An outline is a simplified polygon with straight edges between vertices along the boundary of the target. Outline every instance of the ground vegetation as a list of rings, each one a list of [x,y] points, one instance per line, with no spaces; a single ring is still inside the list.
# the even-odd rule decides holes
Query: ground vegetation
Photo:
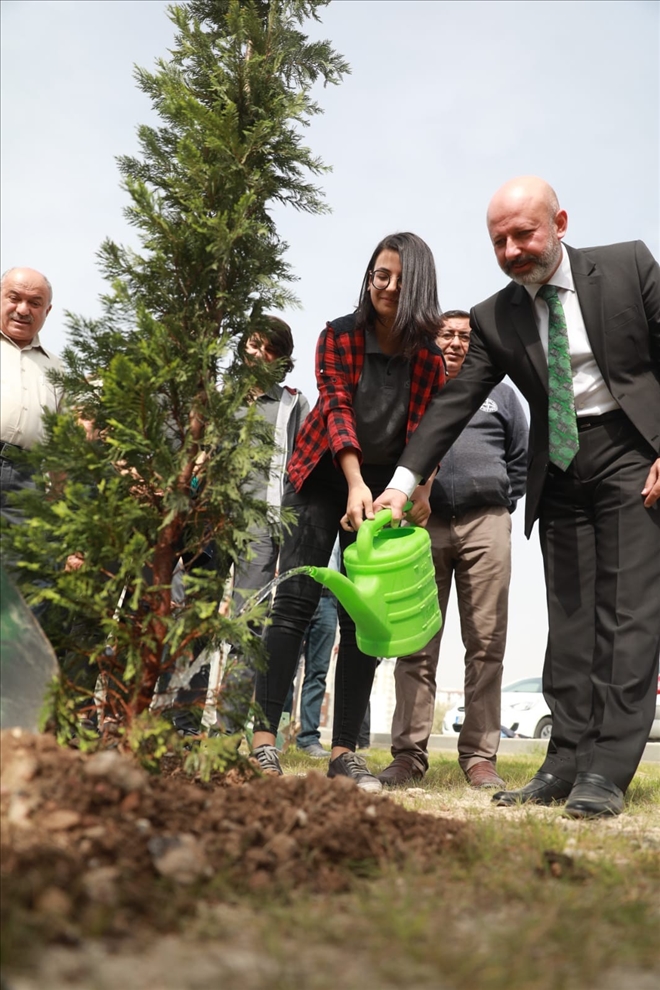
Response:
[[[285,778],[265,778],[235,771],[208,779],[190,778],[173,757],[160,775],[148,775],[134,760],[111,751],[86,754],[57,746],[51,737],[4,734],[2,741],[2,911],[3,953],[8,990],[103,990],[120,985],[130,990],[197,990],[209,986],[325,990],[341,985],[349,990],[510,990],[653,990],[660,974],[657,933],[660,920],[660,772],[655,764],[642,764],[628,793],[624,813],[616,819],[587,823],[561,818],[561,808],[494,808],[489,794],[468,789],[452,755],[432,755],[430,772],[421,784],[376,796],[363,794],[349,781],[327,780],[322,764],[294,752],[284,755]],[[502,757],[499,768],[512,787],[523,783],[538,765],[533,757]],[[386,751],[373,751],[369,761],[376,770],[389,762]]]

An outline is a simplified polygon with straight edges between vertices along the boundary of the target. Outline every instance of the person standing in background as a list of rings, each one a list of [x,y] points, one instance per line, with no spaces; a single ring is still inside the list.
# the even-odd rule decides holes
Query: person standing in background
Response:
[[[324,586],[315,612],[305,634],[301,653],[305,662],[299,666],[298,677],[303,677],[300,693],[300,731],[296,738],[296,746],[302,752],[315,759],[329,758],[330,754],[321,744],[319,730],[322,706],[326,690],[326,682],[337,631],[337,600],[330,590]],[[341,569],[339,542],[337,538],[327,567],[337,571]],[[292,707],[293,689],[289,695],[291,705],[285,703],[285,709]]]
[[[445,617],[453,579],[455,586],[465,652],[464,719],[458,739],[458,760],[469,784],[476,788],[505,787],[495,768],[500,736],[501,686],[508,617],[508,601],[511,566],[511,515],[525,490],[528,427],[524,412],[512,388],[500,382],[490,393],[443,459],[432,486],[430,500],[432,512],[428,522],[441,615]],[[421,779],[428,768],[428,742],[435,714],[437,664],[445,624],[422,651],[396,660],[395,671],[396,704],[392,724],[392,763],[378,776],[384,786],[395,786]],[[444,354],[450,381],[459,375],[470,346],[470,323],[467,311],[457,310],[444,312],[437,341]]]
[[[62,393],[50,380],[49,372],[61,370],[61,361],[41,345],[39,334],[52,307],[52,287],[44,275],[30,268],[12,268],[3,274],[0,284],[0,372],[1,376],[0,455],[1,515],[10,523],[22,522],[22,512],[15,506],[9,506],[7,495],[33,485],[32,470],[20,462],[20,453],[30,449],[44,437],[42,418],[44,409],[56,412],[61,407]]]
[[[294,342],[289,325],[278,317],[267,314],[264,327],[249,336],[244,348],[244,357],[247,364],[262,362],[267,365],[279,364],[278,380],[264,391],[256,386],[252,389],[249,401],[255,404],[262,419],[272,429],[274,448],[268,472],[254,471],[250,481],[253,496],[266,502],[271,510],[278,512],[281,502],[286,466],[294,447],[296,437],[309,411],[309,403],[300,390],[280,384],[293,369]],[[248,553],[235,566],[231,609],[238,612],[248,596],[265,586],[275,577],[280,549],[280,539],[266,525],[254,527]],[[239,733],[244,731],[252,698],[256,673],[252,664],[233,651],[229,655],[221,689],[226,705],[218,714],[218,728],[227,733]],[[193,676],[189,687],[179,692],[172,720],[181,735],[198,735],[207,692],[210,666],[206,664]],[[255,636],[261,636],[263,627],[254,625],[252,629]],[[239,415],[246,415],[244,407]]]

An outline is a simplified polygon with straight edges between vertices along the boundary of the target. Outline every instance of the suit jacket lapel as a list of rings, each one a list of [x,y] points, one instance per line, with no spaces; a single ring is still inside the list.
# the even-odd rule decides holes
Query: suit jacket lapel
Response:
[[[603,328],[603,284],[594,259],[590,256],[588,251],[574,249],[566,245],[569,256],[575,286],[588,338],[596,361],[607,383],[609,378]]]
[[[536,372],[546,392],[548,379],[547,362],[534,317],[531,301],[527,292],[521,285],[512,284],[511,308],[509,312],[515,329]]]

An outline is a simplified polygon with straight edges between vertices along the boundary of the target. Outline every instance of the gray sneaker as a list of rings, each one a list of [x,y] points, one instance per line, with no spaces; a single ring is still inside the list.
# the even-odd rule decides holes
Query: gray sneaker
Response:
[[[364,758],[352,752],[346,752],[330,762],[327,776],[331,778],[341,776],[346,776],[354,780],[359,788],[367,792],[376,793],[382,791],[382,785],[378,778],[369,771]]]
[[[257,762],[259,767],[264,774],[276,776],[284,775],[280,764],[276,747],[265,744],[254,749],[250,755]]]
[[[305,746],[297,745],[297,749],[304,754],[315,759],[320,759],[329,758],[330,752],[323,748],[323,747],[318,741]]]

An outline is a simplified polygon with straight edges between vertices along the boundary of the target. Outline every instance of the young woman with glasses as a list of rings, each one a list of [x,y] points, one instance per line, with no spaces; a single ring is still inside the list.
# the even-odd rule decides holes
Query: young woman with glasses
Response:
[[[280,573],[302,565],[326,566],[339,528],[342,552],[355,538],[355,529],[363,518],[373,518],[373,500],[387,485],[401,452],[435,392],[444,385],[446,376],[443,354],[435,344],[440,319],[434,258],[425,242],[412,233],[398,233],[379,242],[366,268],[357,311],[328,323],[318,341],[316,359],[318,401],[301,428],[289,465],[283,505],[294,509],[298,523],[285,535],[280,556]],[[274,744],[281,714],[296,668],[301,641],[318,602],[322,586],[306,575],[297,575],[279,585],[264,640],[268,670],[257,677],[256,700],[265,715],[264,721],[255,725],[252,753],[265,773],[282,774]],[[351,776],[363,790],[378,792],[382,786],[354,750],[371,691],[376,662],[357,648],[354,623],[340,605],[339,618],[341,638],[336,673],[332,750],[328,776]],[[428,484],[416,490],[409,519],[423,523],[429,516]]]

